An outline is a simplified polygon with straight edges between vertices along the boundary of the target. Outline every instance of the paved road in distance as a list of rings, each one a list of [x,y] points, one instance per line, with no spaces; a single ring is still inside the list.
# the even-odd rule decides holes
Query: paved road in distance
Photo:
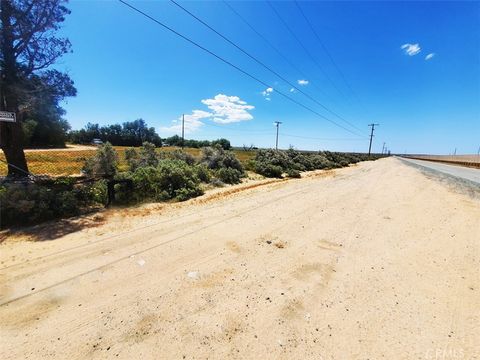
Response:
[[[404,161],[408,163],[412,163],[438,172],[466,180],[473,182],[480,185],[480,171],[479,169],[463,167],[461,166],[444,164],[436,162],[432,162],[423,160],[410,159],[404,158],[400,158]]]

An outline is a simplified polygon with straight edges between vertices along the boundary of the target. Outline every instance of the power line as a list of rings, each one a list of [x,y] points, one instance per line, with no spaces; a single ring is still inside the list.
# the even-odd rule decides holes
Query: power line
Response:
[[[317,32],[308,18],[305,14],[297,0],[294,0],[295,3],[299,11],[311,30],[315,36],[315,37],[330,60],[342,78],[343,81],[359,103],[361,104],[361,102],[355,91],[354,91],[346,77],[343,72],[337,64],[333,57],[321,39]]]
[[[228,38],[204,21],[184,7],[174,0],[169,0],[174,4],[189,15],[219,36],[230,44],[253,60],[267,70],[282,80],[290,86],[320,106],[325,110],[336,117],[343,121],[347,124],[353,128],[357,129],[359,131],[363,131],[347,120],[342,117],[308,94],[277,72],[253,55],[248,52],[244,49]]]
[[[343,93],[333,81],[327,73],[323,68],[313,56],[300,39],[298,38],[290,27],[273,5],[270,1],[267,1],[267,3],[292,36],[302,48],[314,64],[318,67],[325,77],[335,88],[341,95],[345,97]]]
[[[213,52],[170,27],[156,19],[139,9],[123,0],[117,0],[121,3],[138,13],[152,21],[185,40],[186,41],[206,52],[221,61],[266,87],[273,87],[244,70],[222,57],[218,55]],[[347,128],[331,119],[330,119],[314,110],[309,107],[278,90],[276,92],[287,99],[310,112],[326,120],[352,134],[359,136],[359,135]]]
[[[277,54],[304,78],[309,78],[306,74],[293,63],[275,46],[263,35],[248,21],[236,10],[226,0],[222,0],[225,5],[241,20],[258,36],[266,42]],[[319,86],[313,81],[313,86],[329,99],[332,100],[332,98]]]
[[[324,138],[316,137],[302,136],[298,135],[286,134],[282,132],[283,137],[284,136],[296,138],[307,139],[315,140],[330,141],[364,141],[364,139],[352,138]]]

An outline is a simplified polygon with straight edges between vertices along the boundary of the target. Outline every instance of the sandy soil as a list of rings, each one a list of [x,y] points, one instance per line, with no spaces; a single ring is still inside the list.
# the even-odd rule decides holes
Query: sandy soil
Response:
[[[42,149],[26,149],[23,151],[28,152],[60,152],[64,151],[68,152],[75,151],[95,150],[98,148],[95,146],[89,145],[85,145],[67,144],[65,148],[54,148],[48,149],[50,148]]]
[[[0,359],[101,359],[110,358],[135,359],[479,359],[480,329],[480,200],[454,190],[392,157],[325,174],[313,174],[303,179],[268,183],[241,191],[227,189],[185,204],[153,206],[134,210],[109,215],[95,225],[62,236],[49,234],[46,239],[61,236],[55,240],[32,242],[10,239],[0,244]]]

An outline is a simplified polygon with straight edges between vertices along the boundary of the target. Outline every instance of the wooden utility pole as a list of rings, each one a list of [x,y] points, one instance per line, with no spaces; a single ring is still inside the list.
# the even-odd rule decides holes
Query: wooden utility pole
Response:
[[[369,147],[368,156],[372,155],[371,154],[372,139],[373,140],[375,126],[379,126],[381,124],[377,124],[373,123],[368,125],[370,128],[371,126],[371,131]]]
[[[276,124],[276,142],[275,149],[278,150],[278,140],[279,130],[279,126],[282,122],[277,121],[273,122]]]

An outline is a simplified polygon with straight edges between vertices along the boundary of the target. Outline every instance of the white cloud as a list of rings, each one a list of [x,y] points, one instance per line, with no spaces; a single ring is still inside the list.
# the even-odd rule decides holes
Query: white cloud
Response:
[[[274,91],[272,87],[270,87],[261,92],[262,96],[266,99],[265,100],[269,101],[271,100],[270,96],[273,92]]]
[[[297,83],[300,85],[304,86],[309,84],[309,81],[308,80],[300,79],[301,80],[297,80]]]
[[[428,53],[430,54],[426,55],[425,60],[427,60],[427,61],[431,59],[435,56],[435,53]]]
[[[273,88],[270,87],[268,88],[261,93],[264,95],[266,95],[273,92]]]
[[[190,133],[196,131],[204,125],[204,122],[201,121],[201,119],[206,119],[212,117],[212,113],[201,110],[193,110],[191,114],[185,115],[184,120],[184,127],[186,133]],[[182,115],[176,120],[172,120],[172,125],[168,127],[163,127],[159,129],[164,132],[173,133],[181,133],[182,129]]]
[[[421,50],[421,49],[418,43],[414,44],[406,43],[401,46],[401,49],[403,49],[407,55],[412,56],[417,55]]]
[[[255,107],[246,103],[236,96],[229,96],[222,94],[218,94],[212,99],[205,99],[201,101],[213,112],[213,121],[222,124],[253,120],[253,116],[247,111],[255,109]]]
[[[217,123],[224,124],[252,120],[253,116],[248,111],[254,109],[254,106],[248,104],[236,96],[230,96],[219,94],[212,99],[205,99],[200,101],[207,106],[212,111],[210,112],[202,110],[193,110],[191,114],[186,114],[184,118],[184,127],[187,134],[198,130],[205,124],[204,120],[212,120]],[[161,132],[181,134],[182,129],[182,115],[179,118],[172,121],[170,126],[160,128]],[[272,87],[265,90],[268,95],[273,92]],[[270,101],[271,100],[267,95],[266,100]]]
[[[289,91],[292,93],[295,93],[296,90],[293,88],[292,87]]]

